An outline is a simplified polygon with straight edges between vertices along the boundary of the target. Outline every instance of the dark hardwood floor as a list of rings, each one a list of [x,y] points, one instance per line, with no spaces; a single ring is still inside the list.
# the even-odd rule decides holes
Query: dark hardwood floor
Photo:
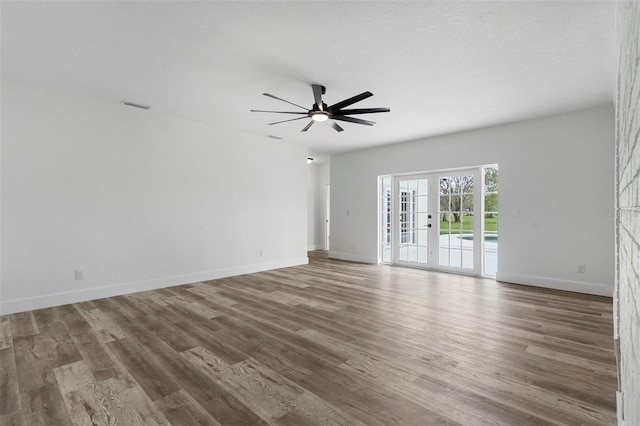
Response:
[[[98,424],[299,425],[615,425],[616,372],[612,338],[612,300],[605,298],[498,283],[490,280],[379,265],[365,265],[329,260],[322,253],[314,252],[308,265],[50,308],[0,317],[0,425]]]

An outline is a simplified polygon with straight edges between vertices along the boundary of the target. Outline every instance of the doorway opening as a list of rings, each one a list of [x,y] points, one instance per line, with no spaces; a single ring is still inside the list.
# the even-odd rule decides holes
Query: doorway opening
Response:
[[[495,277],[497,270],[498,232],[498,165],[491,165],[464,169],[400,175],[379,176],[379,262],[468,274]]]
[[[330,184],[326,184],[325,187],[325,231],[324,236],[325,236],[324,240],[325,250],[329,252],[330,246]]]

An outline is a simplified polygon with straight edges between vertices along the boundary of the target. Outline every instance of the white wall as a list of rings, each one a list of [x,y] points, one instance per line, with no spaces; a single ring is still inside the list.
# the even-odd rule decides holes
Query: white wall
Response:
[[[2,313],[6,313],[280,267],[306,263],[306,150],[294,144],[223,131],[203,124],[163,115],[153,110],[146,111],[2,81],[2,264],[0,294]],[[74,280],[75,269],[84,270],[84,280]]]
[[[373,263],[377,261],[377,175],[434,170],[498,163],[500,171],[499,206],[499,239],[498,280],[612,296],[614,275],[614,220],[611,214],[614,208],[614,112],[611,105],[578,112],[372,149],[334,155],[331,160],[331,216],[332,226],[330,257]],[[577,273],[578,263],[586,264],[586,273]],[[520,210],[520,217],[513,217],[516,210]]]

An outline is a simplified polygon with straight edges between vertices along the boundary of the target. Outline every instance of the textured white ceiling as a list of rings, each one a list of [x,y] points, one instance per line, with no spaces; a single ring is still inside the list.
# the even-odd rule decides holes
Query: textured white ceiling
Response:
[[[2,77],[116,103],[125,99],[153,106],[152,111],[203,121],[254,135],[273,135],[308,146],[310,154],[325,154],[409,140],[559,113],[612,102],[614,89],[614,2],[127,2],[1,2]],[[260,95],[265,91],[307,107],[314,103],[310,84],[325,84],[328,105],[368,90],[376,95],[352,107],[391,107],[391,113],[358,116],[378,122],[374,127],[345,123],[340,134],[319,122],[302,134],[306,119],[268,127],[266,123],[294,116],[252,113],[248,109],[290,109],[289,105]]]

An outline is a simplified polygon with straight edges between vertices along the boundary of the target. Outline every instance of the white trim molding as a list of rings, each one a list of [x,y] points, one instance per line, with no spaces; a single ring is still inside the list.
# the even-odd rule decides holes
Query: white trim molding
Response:
[[[0,315],[3,315],[44,308],[127,294],[176,286],[240,275],[308,264],[310,260],[303,258],[246,265],[191,274],[140,281],[116,284],[73,291],[50,294],[28,298],[0,301]]]
[[[357,255],[357,254],[337,252],[333,251],[329,251],[328,257],[330,258],[355,262],[371,264],[378,264],[378,258],[372,258],[365,256]]]
[[[613,297],[613,284],[600,284],[575,281],[565,280],[536,276],[525,275],[509,273],[503,273],[497,272],[496,281],[508,283],[520,284],[545,288],[595,295],[609,297]]]

